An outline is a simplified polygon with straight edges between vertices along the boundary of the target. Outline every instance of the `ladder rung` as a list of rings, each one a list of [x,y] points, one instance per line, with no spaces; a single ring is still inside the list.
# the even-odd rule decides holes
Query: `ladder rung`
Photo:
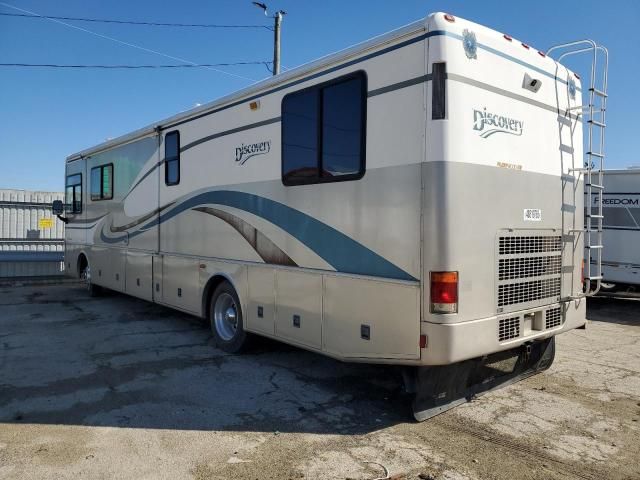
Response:
[[[589,91],[591,91],[595,93],[595,94],[606,98],[608,95],[604,92],[594,88],[589,88]]]
[[[601,245],[594,245],[592,246],[585,246],[585,248],[590,249],[603,249],[603,246]]]
[[[571,172],[588,172],[593,170],[593,169],[586,167],[582,167],[578,168],[569,168],[568,171]]]
[[[602,219],[605,217],[602,215],[587,214],[586,216],[591,218]]]
[[[587,155],[593,156],[601,158],[604,158],[604,154],[596,152],[587,152]]]
[[[577,106],[571,107],[566,110],[568,112],[572,112],[576,110],[580,110],[577,114],[577,115],[590,113],[602,113],[606,111],[606,109],[599,107],[594,106],[596,105],[581,105]]]
[[[603,278],[603,276],[596,276],[592,277],[587,277],[588,280],[602,280]]]
[[[595,120],[588,120],[588,123],[590,123],[596,126],[604,128],[606,127],[606,124],[603,123]]]
[[[594,188],[601,190],[604,190],[604,186],[603,185],[593,184],[587,184],[584,186]]]

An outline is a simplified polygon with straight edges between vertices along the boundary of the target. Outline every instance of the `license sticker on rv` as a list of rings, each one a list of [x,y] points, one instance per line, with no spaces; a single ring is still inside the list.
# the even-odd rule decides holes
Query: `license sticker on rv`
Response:
[[[541,209],[524,209],[524,221],[541,221],[542,219],[542,213]]]

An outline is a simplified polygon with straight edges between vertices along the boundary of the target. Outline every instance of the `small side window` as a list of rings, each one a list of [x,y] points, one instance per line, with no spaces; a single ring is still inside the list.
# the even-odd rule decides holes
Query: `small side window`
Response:
[[[179,131],[174,131],[166,134],[164,142],[165,146],[165,182],[167,186],[176,185],[180,183],[180,140]]]
[[[113,198],[113,164],[108,164],[100,166],[91,169],[90,184],[90,196],[92,201],[108,200]]]
[[[65,212],[73,214],[78,214],[82,212],[82,174],[74,174],[66,177],[65,190]]]

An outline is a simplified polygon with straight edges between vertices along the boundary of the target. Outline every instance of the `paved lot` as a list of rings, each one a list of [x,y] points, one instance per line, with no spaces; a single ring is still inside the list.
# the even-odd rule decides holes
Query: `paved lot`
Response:
[[[383,464],[394,478],[481,479],[568,479],[640,478],[640,301],[593,300],[589,306],[589,328],[559,336],[556,363],[546,372],[419,424],[409,421],[393,368],[342,364],[326,358],[272,342],[263,342],[248,354],[233,357],[211,347],[208,330],[198,319],[117,294],[92,300],[78,285],[0,287],[0,478],[57,479],[102,478],[165,479],[384,479]]]

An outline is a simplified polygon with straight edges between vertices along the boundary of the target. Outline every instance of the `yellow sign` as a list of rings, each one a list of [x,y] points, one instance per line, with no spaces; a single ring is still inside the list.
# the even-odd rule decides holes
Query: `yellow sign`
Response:
[[[41,218],[38,223],[39,227],[39,229],[43,230],[44,229],[49,229],[53,227],[54,225],[54,220],[51,218]]]

